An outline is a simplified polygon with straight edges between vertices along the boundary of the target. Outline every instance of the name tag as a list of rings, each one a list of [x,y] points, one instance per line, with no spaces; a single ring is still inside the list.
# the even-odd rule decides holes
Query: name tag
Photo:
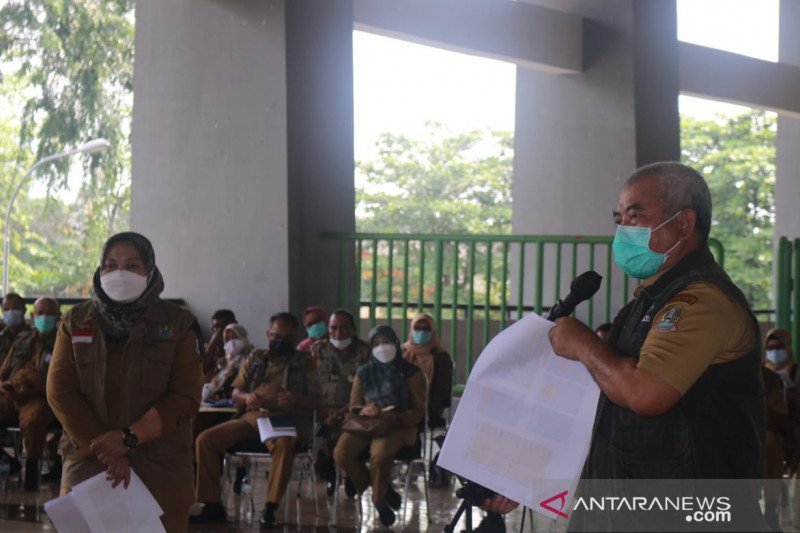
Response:
[[[77,330],[72,333],[72,340],[73,344],[84,343],[93,343],[93,335],[91,331],[81,331]]]

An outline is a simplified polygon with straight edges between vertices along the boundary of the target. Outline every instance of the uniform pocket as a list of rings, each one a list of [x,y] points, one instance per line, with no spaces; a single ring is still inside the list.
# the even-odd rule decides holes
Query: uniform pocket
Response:
[[[80,391],[90,399],[94,397],[95,387],[96,362],[95,355],[89,348],[87,344],[83,346],[75,346],[74,351],[77,375],[78,375]]]

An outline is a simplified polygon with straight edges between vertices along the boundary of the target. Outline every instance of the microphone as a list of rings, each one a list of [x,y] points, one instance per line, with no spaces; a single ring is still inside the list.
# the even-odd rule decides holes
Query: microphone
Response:
[[[552,307],[546,319],[550,321],[554,321],[559,318],[571,315],[579,303],[589,299],[599,290],[601,284],[602,278],[599,274],[591,270],[580,275],[574,279],[570,286],[570,292],[563,300],[559,299],[557,303]]]

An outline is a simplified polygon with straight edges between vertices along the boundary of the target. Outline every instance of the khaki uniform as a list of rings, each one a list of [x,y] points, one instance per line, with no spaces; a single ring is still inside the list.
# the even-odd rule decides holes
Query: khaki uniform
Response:
[[[418,426],[425,414],[426,381],[422,372],[416,371],[407,380],[411,407],[406,411],[397,413],[397,426],[381,437],[372,437],[367,435],[343,432],[334,450],[334,457],[337,465],[342,468],[353,483],[359,494],[371,485],[373,502],[378,503],[384,499],[389,485],[394,457],[399,449],[406,446],[412,446],[416,443]],[[373,403],[365,401],[362,380],[357,375],[352,388],[350,406],[367,406]],[[369,471],[359,457],[368,446],[370,454],[370,466]]]
[[[652,326],[641,349],[638,368],[657,377],[684,395],[706,370],[711,365],[733,361],[750,353],[756,343],[748,311],[739,305],[732,305],[730,297],[714,284],[695,281],[677,294],[653,317]],[[650,278],[641,287],[648,287],[656,278]]]
[[[303,408],[281,408],[277,402],[278,393],[286,391],[303,396],[319,396],[319,384],[316,378],[312,361],[306,352],[295,352],[287,359],[273,358],[267,350],[256,350],[240,369],[239,374],[232,384],[234,388],[258,394],[262,399],[262,408],[268,411],[246,411],[238,418],[206,430],[199,435],[195,444],[197,463],[196,495],[198,501],[206,503],[221,503],[220,470],[220,458],[227,449],[242,441],[260,438],[256,420],[269,414],[287,414],[296,416],[298,438],[281,437],[265,442],[271,455],[266,498],[267,502],[278,503],[282,498],[291,476],[297,440],[304,446],[311,442],[313,411]],[[259,367],[265,369],[262,375],[259,371]]]
[[[0,327],[0,366],[4,363],[5,359],[15,340],[19,337],[27,335],[31,333],[31,329],[27,324],[23,323],[19,331],[15,333],[7,326]],[[5,378],[5,376],[0,376],[0,377]]]
[[[53,350],[53,341],[44,342],[37,331],[18,337],[10,349],[0,370],[0,376],[8,377],[15,388],[31,389],[42,388],[46,381],[47,373]],[[0,422],[8,423],[18,416],[21,431],[28,459],[38,459],[42,456],[46,442],[47,428],[54,418],[44,395],[21,401],[12,401],[8,395],[0,397]]]
[[[195,334],[190,328],[194,319],[190,313],[173,304],[159,300],[149,306],[127,339],[110,344],[104,337],[101,317],[90,301],[79,304],[67,313],[59,330],[47,382],[47,398],[55,414],[66,430],[59,450],[63,458],[62,495],[76,484],[106,470],[89,448],[91,440],[108,431],[122,429],[137,421],[152,407],[159,413],[162,425],[162,436],[140,445],[128,453],[131,467],[143,481],[164,511],[162,522],[168,531],[186,531],[188,527],[188,512],[193,500],[192,482],[193,474],[190,421],[199,408],[202,378]]]

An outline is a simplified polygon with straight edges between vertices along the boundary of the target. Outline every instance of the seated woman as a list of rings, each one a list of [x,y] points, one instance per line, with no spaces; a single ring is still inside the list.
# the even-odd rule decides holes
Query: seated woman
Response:
[[[232,384],[239,371],[241,364],[254,349],[250,342],[246,329],[241,325],[233,323],[225,327],[223,331],[224,348],[225,356],[219,361],[223,366],[204,388],[202,402],[211,402],[222,399],[231,399]]]
[[[328,314],[321,306],[310,306],[303,311],[302,322],[308,337],[298,344],[297,350],[304,351],[310,351],[312,346],[318,341],[328,339]]]
[[[425,404],[425,379],[417,367],[400,357],[401,347],[397,334],[389,326],[376,326],[369,334],[371,356],[368,363],[359,368],[354,379],[349,404],[352,411],[367,417],[388,417],[391,427],[384,436],[373,436],[345,431],[340,437],[334,451],[335,462],[344,471],[360,495],[370,484],[372,488],[372,498],[383,524],[389,526],[395,522],[394,511],[400,508],[401,498],[391,487],[391,473],[394,458],[399,448],[416,444],[418,425],[424,416]],[[359,457],[368,446],[370,453],[370,470]]]
[[[403,358],[419,367],[427,379],[429,395],[428,400],[428,423],[431,428],[445,427],[446,422],[443,417],[445,407],[450,407],[452,382],[453,362],[450,356],[440,345],[435,329],[434,319],[429,314],[418,314],[412,320],[407,342],[402,345]]]
[[[451,406],[451,390],[452,384],[453,362],[450,356],[441,346],[436,333],[434,320],[430,315],[422,313],[415,316],[412,320],[407,342],[403,343],[403,358],[419,367],[427,379],[428,387],[428,426],[432,429],[442,428],[434,438],[440,448],[443,443],[446,424],[444,417],[444,409]],[[433,458],[429,469],[431,486],[449,486],[449,476],[443,471],[435,467],[436,458]]]

